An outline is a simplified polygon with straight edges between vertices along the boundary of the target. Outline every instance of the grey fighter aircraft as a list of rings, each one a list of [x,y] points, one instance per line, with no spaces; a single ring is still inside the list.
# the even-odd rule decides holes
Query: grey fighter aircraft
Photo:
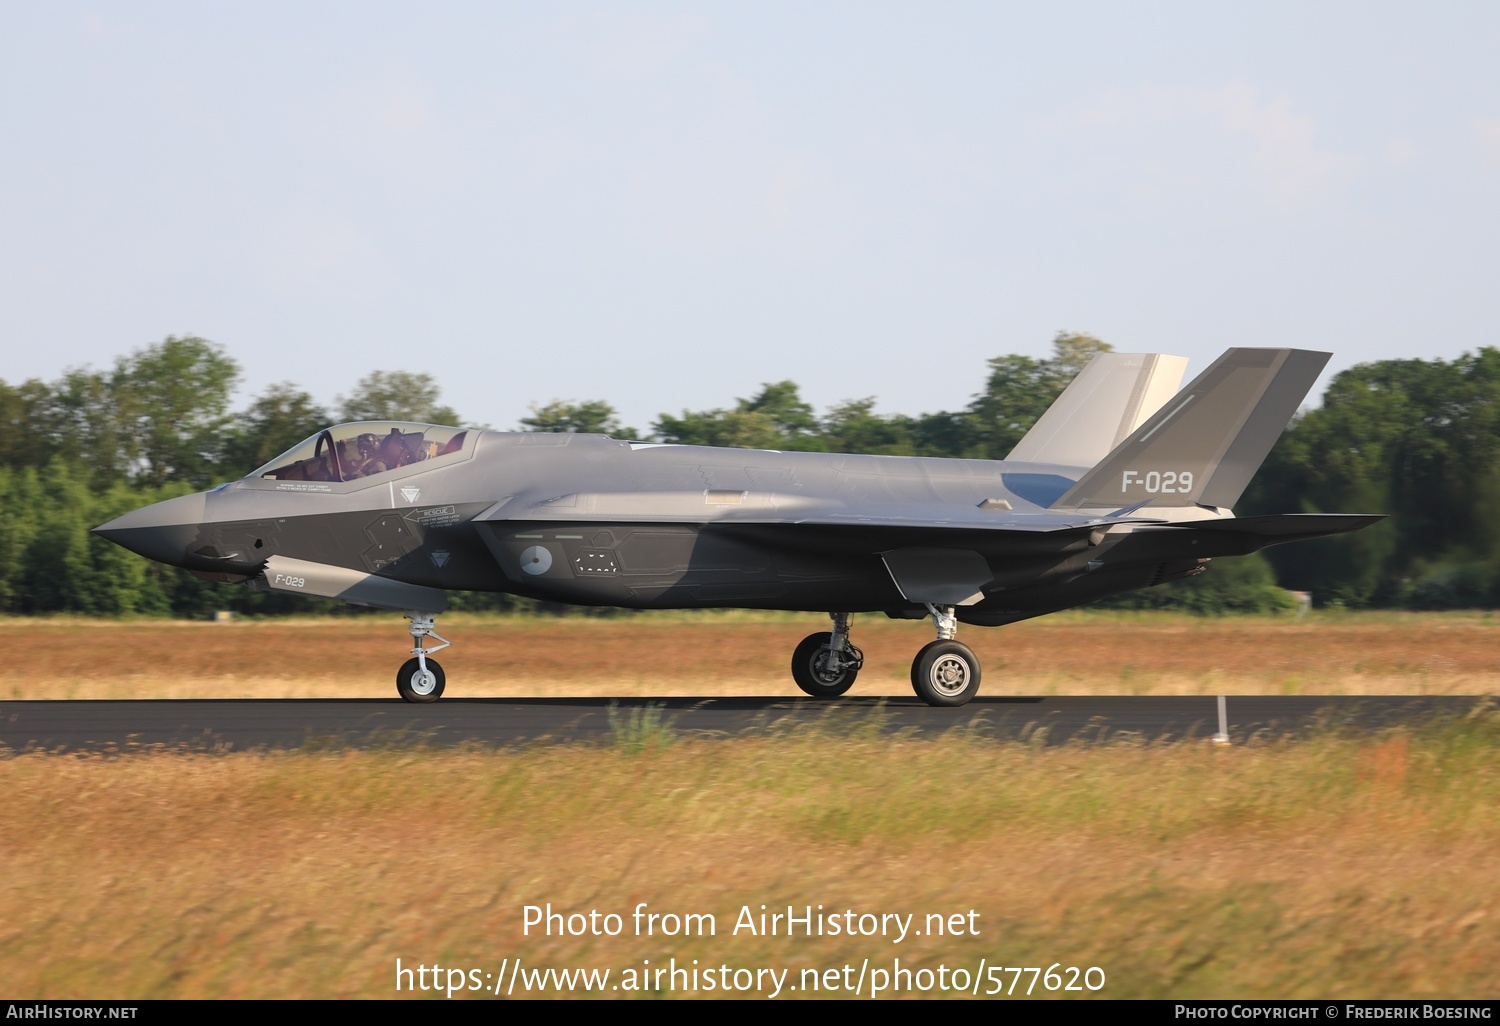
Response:
[[[792,653],[791,677],[806,694],[827,699],[847,692],[864,662],[850,635],[851,613],[873,611],[904,619],[931,618],[937,637],[918,652],[910,670],[915,694],[932,705],[963,705],[980,687],[981,664],[956,635],[958,623],[993,627],[1200,573],[1212,557],[1250,553],[1268,545],[1358,530],[1381,518],[1373,515],[1297,514],[1236,518],[1231,509],[1326,363],[1330,354],[1286,349],[1232,349],[1178,392],[1185,361],[1178,357],[1105,353],[1091,362],[1004,461],[766,451],[624,441],[598,435],[494,432],[409,423],[354,423],[325,429],[243,479],[146,507],[94,529],[141,555],[217,580],[405,611],[414,646],[397,676],[397,690],[408,702],[433,702],[445,691],[445,673],[431,654],[451,644],[434,631],[450,590],[502,591],[558,602],[638,608],[734,607],[829,612],[833,630],[811,634]]]

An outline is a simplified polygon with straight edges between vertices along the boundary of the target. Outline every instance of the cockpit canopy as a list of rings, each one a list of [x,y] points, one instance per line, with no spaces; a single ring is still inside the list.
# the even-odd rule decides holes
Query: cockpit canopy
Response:
[[[358,422],[326,428],[247,476],[253,478],[292,481],[347,482],[373,476],[459,452],[467,434],[466,429],[405,422]]]

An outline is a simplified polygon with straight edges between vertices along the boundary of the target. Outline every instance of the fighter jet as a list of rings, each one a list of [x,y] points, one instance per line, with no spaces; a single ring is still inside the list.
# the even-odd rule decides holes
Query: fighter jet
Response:
[[[852,687],[865,659],[850,637],[853,612],[931,620],[935,634],[911,663],[911,687],[929,705],[958,706],[972,699],[981,684],[981,662],[956,636],[959,624],[994,627],[1197,574],[1215,557],[1250,553],[1268,545],[1358,530],[1381,518],[1373,514],[1292,514],[1236,518],[1231,510],[1331,355],[1288,349],[1231,349],[1179,392],[1185,359],[1170,356],[1105,353],[1093,359],[1004,461],[750,450],[619,440],[602,435],[500,432],[410,423],[351,423],[327,428],[240,480],[125,514],[94,531],[140,554],[214,580],[404,611],[414,645],[395,682],[402,699],[433,702],[445,691],[445,674],[433,654],[451,644],[434,629],[451,590],[502,591],[553,602],[648,609],[730,607],[827,612],[833,629],[810,634],[792,653],[791,677],[808,696],[833,699]]]

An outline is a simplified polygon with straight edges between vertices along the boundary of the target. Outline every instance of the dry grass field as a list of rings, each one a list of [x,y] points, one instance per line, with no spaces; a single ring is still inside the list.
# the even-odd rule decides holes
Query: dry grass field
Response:
[[[1389,733],[1241,747],[1124,745],[1047,749],[953,737],[927,741],[866,734],[678,742],[648,726],[614,747],[213,755],[157,753],[118,758],[26,755],[0,760],[0,992],[12,997],[395,997],[395,968],[440,965],[466,983],[506,969],[610,969],[610,986],[630,983],[623,970],[651,965],[790,970],[782,998],[809,995],[803,969],[907,969],[1098,966],[1107,997],[1494,997],[1500,941],[1500,721],[1479,712],[1463,721]],[[963,914],[964,936],[768,937],[733,932],[741,906],[878,913]],[[548,936],[522,929],[526,904],[623,915],[621,936]],[[658,913],[715,915],[714,937],[635,936],[629,913],[642,902]],[[557,995],[556,984],[528,990],[525,976],[515,995]]]
[[[619,721],[614,745],[508,749],[0,756],[0,994],[16,998],[395,997],[397,958],[405,968],[443,966],[445,985],[525,967],[516,996],[581,992],[554,982],[526,989],[532,970],[610,969],[606,995],[718,996],[639,978],[643,967],[787,971],[779,997],[808,996],[806,970],[873,969],[962,970],[989,990],[978,967],[1100,967],[1105,997],[1494,997],[1500,953],[1500,714],[1480,706],[1468,718],[1381,732],[1233,746],[1132,743],[1056,747],[825,729],[712,742],[681,738],[646,714]],[[1500,675],[1500,624],[1483,615],[1316,615],[1304,621],[1071,613],[1006,628],[961,632],[986,661],[985,693],[1496,694]],[[397,616],[219,624],[11,621],[27,643],[28,669],[4,685],[9,697],[387,696],[407,640]],[[440,626],[457,644],[442,656],[454,695],[795,694],[785,669],[795,641],[825,625],[815,616],[724,614],[555,619],[447,617]],[[916,915],[976,912],[975,936],[769,937],[732,932],[741,906]],[[855,693],[908,694],[907,661],[930,634],[926,624],[855,619],[868,664]],[[623,914],[621,936],[556,936],[523,931],[523,907],[550,903],[557,911]],[[653,912],[716,916],[715,936],[636,936],[629,913],[642,902]],[[937,978],[912,975],[900,997]]]
[[[984,660],[983,694],[1496,694],[1500,692],[1500,621],[1485,614],[1316,614],[1304,620],[1287,617],[1205,619],[1170,615],[1073,612],[999,628],[962,628],[959,636]],[[0,685],[0,698],[387,697],[410,642],[399,615],[210,623],[149,621],[17,620],[7,626],[27,643],[27,669]],[[792,649],[805,634],[828,628],[826,618],[801,614],[641,614],[616,618],[443,617],[438,627],[455,645],[440,656],[454,696],[692,696],[796,694],[788,669]],[[853,695],[908,695],[910,658],[932,636],[930,624],[856,616],[854,639],[867,655]]]

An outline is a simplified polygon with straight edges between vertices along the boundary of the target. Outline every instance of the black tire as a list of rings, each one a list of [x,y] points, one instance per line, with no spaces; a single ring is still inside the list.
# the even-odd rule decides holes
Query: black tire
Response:
[[[445,674],[439,663],[430,657],[426,659],[426,666],[431,678],[431,682],[426,682],[421,679],[419,660],[414,657],[404,663],[397,675],[396,682],[398,692],[405,701],[415,703],[430,703],[436,701],[443,693],[445,685]]]
[[[837,674],[830,674],[827,669],[831,632],[822,632],[808,636],[794,650],[791,667],[794,680],[800,689],[814,698],[834,698],[845,694],[854,684],[859,668],[857,661],[861,658],[858,650],[848,646],[856,663],[843,665]]]
[[[935,706],[959,706],[968,702],[979,690],[981,673],[978,658],[968,646],[954,640],[937,640],[926,645],[919,651],[912,665],[911,680],[916,695],[927,704]]]

